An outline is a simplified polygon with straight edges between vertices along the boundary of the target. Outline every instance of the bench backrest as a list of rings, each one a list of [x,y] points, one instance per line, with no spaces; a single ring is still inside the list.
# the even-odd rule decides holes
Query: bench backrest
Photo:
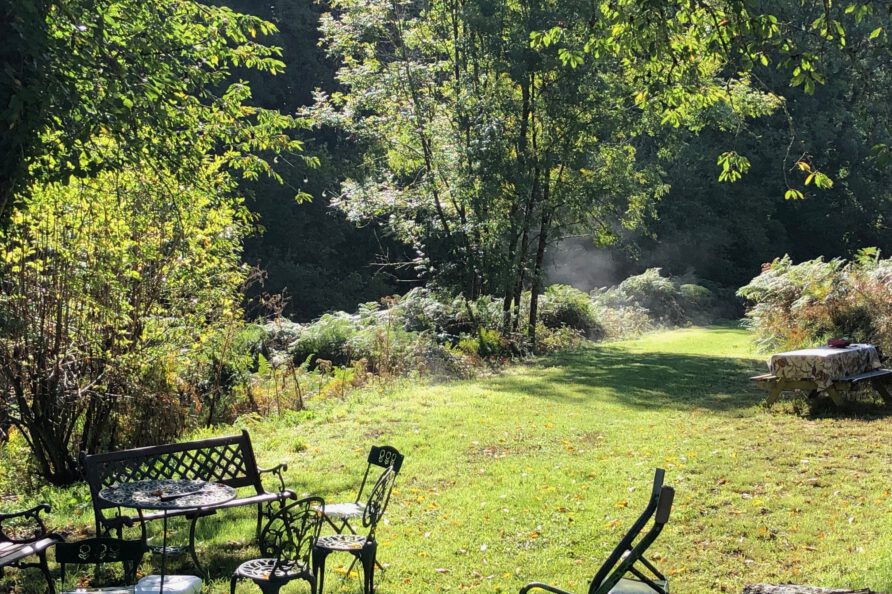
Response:
[[[222,483],[234,488],[252,486],[258,495],[264,492],[248,432],[243,430],[240,435],[147,447],[90,455],[82,455],[81,459],[86,479],[89,485],[97,521],[101,519],[101,511],[115,506],[99,499],[99,491],[116,483],[128,483],[143,480],[174,479],[199,479],[215,483]]]

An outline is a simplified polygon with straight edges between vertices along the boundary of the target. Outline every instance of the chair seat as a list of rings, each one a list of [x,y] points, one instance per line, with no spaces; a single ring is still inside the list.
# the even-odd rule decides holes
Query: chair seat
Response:
[[[275,575],[271,574],[276,563],[276,559],[268,558],[261,558],[255,559],[242,563],[234,572],[236,576],[242,577],[254,580],[267,581],[289,581],[295,578],[304,576],[307,572],[307,566],[302,563],[296,562],[285,564],[276,569]]]
[[[164,578],[164,592],[167,594],[200,594],[202,587],[202,579],[196,576],[186,575],[166,575]],[[161,583],[160,575],[149,575],[138,581],[133,594],[156,594],[159,592]]]
[[[338,551],[356,551],[362,549],[366,544],[368,539],[365,536],[353,534],[335,534],[321,537],[316,540],[315,547]]]
[[[365,505],[357,503],[339,503],[337,504],[325,505],[322,510],[323,514],[328,517],[334,519],[349,519],[362,517],[365,509]]]
[[[657,591],[645,583],[640,581],[626,578],[622,578],[607,594],[657,594]],[[668,582],[654,581],[661,587],[668,592]]]

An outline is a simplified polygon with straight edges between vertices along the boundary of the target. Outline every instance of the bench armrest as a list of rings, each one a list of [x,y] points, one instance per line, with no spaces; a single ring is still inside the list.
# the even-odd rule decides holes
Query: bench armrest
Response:
[[[275,474],[279,481],[280,487],[280,491],[286,491],[283,472],[287,471],[288,467],[286,463],[281,463],[273,467],[265,469],[258,468],[258,474],[262,477],[263,474]]]
[[[549,585],[543,583],[533,582],[526,585],[520,590],[519,594],[525,594],[530,591],[535,589],[542,590],[556,594],[571,594],[571,593]]]
[[[49,513],[52,507],[46,503],[43,503],[26,510],[8,513],[0,513],[0,540],[17,543],[27,543],[50,535],[40,515],[41,512]],[[19,518],[30,520],[36,525],[37,530],[27,539],[17,539],[6,533],[3,529],[3,522]]]

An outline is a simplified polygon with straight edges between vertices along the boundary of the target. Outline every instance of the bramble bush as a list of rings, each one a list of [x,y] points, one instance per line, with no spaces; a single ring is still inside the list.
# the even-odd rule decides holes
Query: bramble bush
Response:
[[[854,260],[833,259],[829,261],[818,258],[797,264],[787,255],[763,266],[762,272],[737,293],[750,304],[747,311],[748,325],[756,332],[758,345],[767,350],[797,348],[821,344],[834,337],[844,337],[854,341],[878,344],[886,354],[892,352],[892,259],[881,259],[878,249],[868,248],[861,251]]]
[[[473,301],[457,296],[444,295],[426,288],[415,288],[404,295],[386,298],[379,303],[363,303],[356,313],[331,312],[308,324],[298,325],[283,319],[266,325],[268,337],[262,349],[266,357],[286,349],[296,364],[309,359],[314,365],[319,361],[343,367],[361,359],[371,373],[388,375],[421,369],[453,367],[464,370],[468,366],[455,360],[462,353],[476,360],[516,356],[527,351],[524,328],[518,328],[506,335],[502,334],[502,302],[489,295]],[[545,352],[576,346],[583,337],[592,340],[632,336],[662,326],[711,321],[718,310],[713,292],[686,277],[676,278],[663,277],[658,269],[651,269],[614,287],[587,294],[570,286],[557,284],[547,287],[540,299],[540,327],[536,332],[542,339],[538,351]],[[527,313],[522,308],[518,318],[525,318]],[[525,295],[520,302],[529,302]]]
[[[733,298],[723,295],[719,298],[719,292],[698,284],[692,276],[670,277],[662,276],[660,268],[650,268],[641,274],[629,277],[616,286],[592,290],[591,297],[595,316],[602,328],[605,338],[614,339],[638,335],[662,327],[681,326],[691,324],[707,324],[719,319],[734,317]]]

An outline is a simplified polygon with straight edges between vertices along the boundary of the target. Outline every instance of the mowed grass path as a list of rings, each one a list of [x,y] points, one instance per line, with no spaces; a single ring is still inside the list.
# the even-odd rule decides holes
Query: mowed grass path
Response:
[[[332,501],[351,498],[371,443],[390,443],[405,453],[406,460],[380,534],[379,558],[388,568],[378,582],[380,594],[425,594],[444,591],[515,592],[527,581],[543,580],[582,594],[595,570],[645,504],[654,467],[663,467],[677,492],[671,523],[652,549],[652,556],[671,577],[674,593],[738,592],[749,582],[791,582],[892,590],[892,420],[871,409],[813,419],[760,407],[763,395],[749,385],[748,376],[764,370],[764,356],[753,353],[747,332],[719,327],[666,332],[627,342],[598,345],[509,370],[489,378],[436,385],[409,382],[383,392],[367,391],[343,401],[311,402],[311,412],[280,420],[248,423],[262,464],[288,461],[288,484],[298,492],[318,494]],[[249,518],[234,522],[231,512],[205,524],[204,558],[212,560],[218,576],[226,575],[239,559],[255,553],[243,544],[252,532]],[[357,579],[339,580],[351,557],[331,556],[326,592],[358,592]],[[212,592],[229,591],[223,579],[214,582]],[[286,592],[307,591],[302,582]],[[258,591],[246,583],[238,592]]]

